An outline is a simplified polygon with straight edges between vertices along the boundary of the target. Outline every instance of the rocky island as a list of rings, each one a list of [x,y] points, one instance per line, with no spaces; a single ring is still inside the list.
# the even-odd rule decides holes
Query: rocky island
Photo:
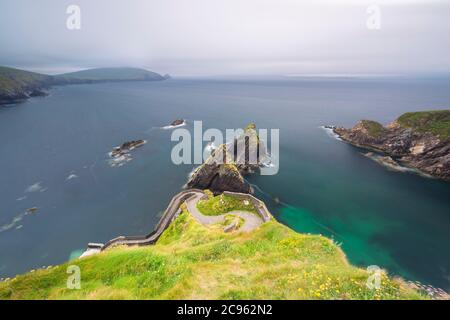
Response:
[[[128,141],[119,146],[113,148],[113,149],[109,154],[109,155],[111,159],[107,161],[111,167],[120,167],[122,166],[133,159],[130,153],[133,150],[144,145],[146,142],[146,140],[139,139],[141,140],[134,140]]]
[[[268,157],[264,143],[260,141],[254,124],[249,124],[240,137],[235,138],[234,143],[221,145],[212,152],[210,157],[201,165],[194,170],[187,183],[187,187],[191,188],[208,189],[217,194],[226,191],[246,193],[252,193],[253,191],[251,187],[243,176],[257,171],[258,169]],[[240,144],[244,148],[237,148]],[[254,158],[256,161],[249,161]]]
[[[396,163],[417,170],[427,175],[447,181],[450,181],[450,110],[412,112],[403,114],[397,119],[388,125],[384,126],[377,122],[369,120],[362,120],[350,129],[339,127],[332,127],[334,132],[343,140],[353,145],[369,150],[383,153],[385,158],[381,158],[382,161],[394,167]]]
[[[183,119],[178,119],[176,120],[175,120],[169,125],[173,127],[177,126],[180,126],[185,124],[185,120]]]
[[[128,141],[119,146],[113,148],[113,149],[110,154],[112,158],[116,158],[128,153],[134,149],[140,147],[146,143],[146,141],[141,139],[139,140],[134,140]]]

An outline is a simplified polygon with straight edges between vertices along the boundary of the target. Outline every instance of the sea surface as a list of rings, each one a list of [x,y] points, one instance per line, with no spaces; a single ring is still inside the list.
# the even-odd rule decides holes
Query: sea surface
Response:
[[[450,183],[422,177],[415,174],[390,170],[363,155],[363,151],[337,140],[320,126],[327,124],[352,126],[360,119],[373,119],[387,124],[406,111],[450,108],[450,81],[443,79],[373,79],[281,78],[269,80],[206,80],[174,79],[162,82],[128,82],[62,86],[51,89],[50,96],[32,99],[20,104],[0,108],[0,277],[14,276],[32,269],[64,262],[79,255],[89,242],[104,242],[119,235],[145,234],[152,230],[169,201],[184,185],[194,165],[173,165],[170,152],[176,143],[171,141],[171,130],[161,129],[179,117],[188,120],[185,128],[192,131],[194,119],[203,121],[203,128],[241,128],[254,121],[259,128],[280,129],[280,166],[278,174],[271,176],[253,176],[248,178],[279,221],[300,232],[324,234],[340,244],[351,262],[360,266],[378,265],[392,274],[450,290]],[[113,147],[131,139],[145,139],[148,143],[130,153],[133,159],[120,166],[112,166],[108,154]],[[31,207],[38,207],[35,213],[25,212]]]

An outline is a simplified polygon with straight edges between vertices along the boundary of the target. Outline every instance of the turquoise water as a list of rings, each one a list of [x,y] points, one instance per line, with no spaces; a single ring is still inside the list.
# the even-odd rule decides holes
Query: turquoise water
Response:
[[[89,242],[103,242],[122,234],[131,235],[149,233],[172,196],[180,190],[193,166],[189,165],[175,166],[170,160],[171,147],[170,130],[159,129],[175,119],[184,118],[188,120],[187,129],[192,129],[192,120],[203,120],[203,128],[238,128],[254,121],[260,128],[280,128],[280,172],[274,176],[253,176],[248,179],[262,190],[256,193],[267,202],[274,215],[283,223],[300,232],[319,233],[329,236],[342,246],[351,262],[363,266],[375,264],[395,274],[450,290],[450,184],[412,174],[389,171],[363,155],[359,150],[330,137],[320,126],[326,124],[350,126],[360,119],[372,119],[386,123],[407,111],[450,107],[450,82],[443,80],[361,80],[353,79],[331,80],[280,80],[263,81],[175,80],[160,82],[137,82],[66,86],[53,88],[49,97],[32,99],[19,105],[0,108],[0,276],[14,275],[40,266],[59,263],[77,255]],[[110,167],[107,154],[113,147],[130,139],[146,139],[148,144],[133,152],[133,160],[120,167]],[[25,210],[34,206],[38,207],[36,214],[24,214]],[[272,201],[272,197],[279,197],[281,205]]]

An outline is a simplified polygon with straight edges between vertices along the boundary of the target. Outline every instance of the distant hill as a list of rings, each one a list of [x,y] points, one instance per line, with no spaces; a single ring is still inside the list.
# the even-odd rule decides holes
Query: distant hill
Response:
[[[0,104],[14,103],[35,96],[41,96],[46,95],[45,90],[54,85],[89,83],[117,81],[159,81],[168,79],[168,76],[163,76],[157,73],[143,69],[135,68],[98,68],[85,70],[53,76],[7,67],[0,66]]]
[[[145,81],[157,81],[166,79],[160,74],[143,69],[135,68],[95,68],[69,73],[67,73],[56,76],[59,79],[76,80],[99,81],[134,81],[138,80]]]

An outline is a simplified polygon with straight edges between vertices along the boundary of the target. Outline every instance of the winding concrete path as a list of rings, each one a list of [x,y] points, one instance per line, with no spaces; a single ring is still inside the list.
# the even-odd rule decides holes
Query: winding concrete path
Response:
[[[120,236],[111,240],[104,244],[100,243],[89,243],[86,251],[80,256],[83,257],[98,253],[110,247],[118,245],[136,246],[142,246],[155,244],[164,231],[168,228],[171,223],[181,212],[181,204],[185,202],[188,210],[195,219],[204,225],[208,225],[221,222],[227,214],[232,214],[240,217],[245,220],[243,224],[238,230],[243,231],[250,231],[256,228],[264,222],[270,220],[271,216],[264,204],[259,200],[249,195],[228,192],[228,194],[233,196],[248,197],[254,204],[258,211],[259,215],[243,211],[232,211],[226,214],[215,216],[207,216],[202,214],[196,207],[198,201],[205,196],[204,191],[197,189],[189,189],[181,192],[173,197],[155,229],[150,234],[142,236]],[[255,205],[255,201],[260,202]]]
[[[255,214],[249,212],[243,211],[231,211],[225,214],[214,216],[205,215],[200,212],[197,207],[198,202],[205,194],[195,194],[186,200],[186,206],[189,212],[196,220],[204,225],[209,225],[221,222],[223,221],[226,215],[231,214],[240,217],[244,219],[244,224],[237,230],[248,232],[253,230],[261,225],[263,221],[260,217]]]

